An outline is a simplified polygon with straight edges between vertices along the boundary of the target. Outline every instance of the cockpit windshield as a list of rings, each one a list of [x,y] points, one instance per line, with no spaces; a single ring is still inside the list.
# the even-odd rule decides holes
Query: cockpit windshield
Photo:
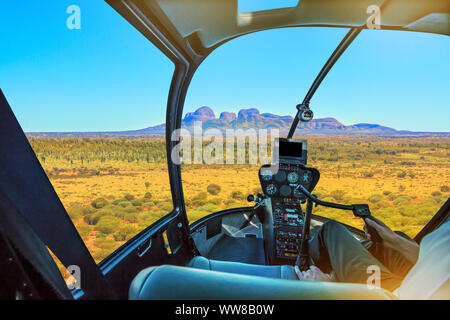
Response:
[[[314,113],[314,121],[299,123],[293,138],[308,140],[308,165],[320,170],[320,179],[313,193],[321,200],[346,204],[369,203],[372,212],[392,227],[413,237],[448,198],[450,187],[450,164],[447,157],[450,144],[449,128],[446,120],[449,116],[449,95],[445,87],[448,82],[449,66],[444,62],[449,52],[448,40],[444,36],[423,34],[408,34],[390,31],[363,30],[337,62],[315,94],[310,106]],[[182,124],[183,141],[191,141],[191,149],[185,149],[181,160],[183,185],[188,217],[193,222],[211,213],[235,207],[248,206],[247,195],[262,193],[257,174],[260,165],[271,161],[271,150],[274,138],[287,136],[296,111],[295,106],[300,103],[323,65],[348,30],[320,28],[292,28],[252,34],[232,41],[219,48],[204,62],[195,75],[187,96]],[[314,214],[337,220],[361,229],[364,221],[336,209],[317,207]]]

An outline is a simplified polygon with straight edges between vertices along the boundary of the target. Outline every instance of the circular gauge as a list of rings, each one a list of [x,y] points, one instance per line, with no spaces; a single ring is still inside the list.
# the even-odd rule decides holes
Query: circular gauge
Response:
[[[279,182],[284,182],[286,179],[286,172],[282,170],[279,170],[275,176],[275,180]]]
[[[269,184],[266,188],[266,192],[269,196],[273,196],[277,192],[277,188],[276,185],[272,184]]]
[[[302,176],[301,179],[301,183],[303,184],[307,184],[311,182],[312,181],[312,177],[310,172],[305,171]]]
[[[288,182],[291,183],[296,183],[298,181],[299,177],[298,173],[294,171],[290,172],[287,176]]]
[[[266,181],[270,181],[272,178],[273,177],[272,172],[270,169],[263,169],[262,171],[261,169],[261,174],[262,180]]]
[[[291,189],[288,185],[285,185],[281,186],[280,190],[280,194],[284,197],[288,197],[291,193],[292,190]]]

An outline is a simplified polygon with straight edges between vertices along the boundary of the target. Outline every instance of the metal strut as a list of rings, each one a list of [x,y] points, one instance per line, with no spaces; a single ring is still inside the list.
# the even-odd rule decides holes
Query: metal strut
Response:
[[[328,73],[340,57],[362,30],[365,26],[360,26],[362,27],[353,28],[348,32],[340,43],[334,51],[324,66],[321,70],[310,88],[303,101],[302,104],[298,105],[297,106],[298,111],[296,116],[293,121],[287,137],[288,139],[292,138],[300,120],[305,113],[310,113],[306,116],[312,120],[312,112],[309,108],[310,101],[318,88]],[[301,120],[304,121],[309,121],[307,120]]]

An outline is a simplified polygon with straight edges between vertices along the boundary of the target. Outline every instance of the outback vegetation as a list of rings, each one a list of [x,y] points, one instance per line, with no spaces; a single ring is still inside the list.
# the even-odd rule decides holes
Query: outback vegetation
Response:
[[[66,137],[30,136],[29,140],[36,154],[79,232],[96,261],[99,262],[132,237],[170,212],[172,208],[164,140],[159,137]],[[308,139],[309,157],[308,165],[320,169],[321,179],[314,193],[323,200],[344,203],[369,203],[374,215],[393,228],[414,236],[450,196],[450,137],[446,135],[376,136],[313,135],[301,137]],[[246,195],[261,192],[257,174],[259,165],[194,165],[182,164],[182,174],[188,217],[193,222],[208,214],[228,208],[247,206]],[[353,218],[351,213],[318,207],[313,212],[360,228],[362,224],[360,219]]]

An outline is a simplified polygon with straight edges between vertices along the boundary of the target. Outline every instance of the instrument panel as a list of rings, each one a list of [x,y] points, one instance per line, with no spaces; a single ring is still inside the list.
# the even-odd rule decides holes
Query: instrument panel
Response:
[[[274,241],[273,245],[275,257],[281,261],[292,260],[296,260],[299,250],[299,241],[302,237],[304,221],[304,214],[300,205],[306,198],[300,191],[295,191],[296,187],[300,184],[311,192],[317,184],[321,175],[318,170],[313,168],[308,168],[300,164],[280,164],[278,168],[269,165],[265,165],[259,169],[259,177],[262,189],[265,195],[271,199],[271,210],[273,219]]]
[[[296,187],[300,184],[306,188],[310,192],[314,189],[320,177],[320,173],[315,168],[309,168],[299,165],[280,164],[277,170],[269,165],[264,165],[259,172],[259,177],[263,192],[267,196],[271,198],[282,198],[305,199],[304,195],[299,191],[295,191]]]

